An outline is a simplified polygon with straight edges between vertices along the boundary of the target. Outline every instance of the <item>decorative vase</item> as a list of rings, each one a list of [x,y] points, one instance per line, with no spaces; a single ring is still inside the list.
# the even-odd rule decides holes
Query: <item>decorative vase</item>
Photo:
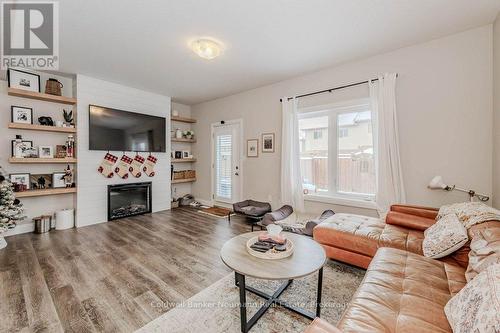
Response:
[[[187,135],[186,138],[188,139],[192,139],[193,136],[191,135]]]
[[[181,139],[183,137],[182,132],[180,129],[176,129],[175,135],[177,139]]]
[[[7,245],[7,243],[4,237],[2,236],[0,236],[0,249],[2,249],[6,247]]]

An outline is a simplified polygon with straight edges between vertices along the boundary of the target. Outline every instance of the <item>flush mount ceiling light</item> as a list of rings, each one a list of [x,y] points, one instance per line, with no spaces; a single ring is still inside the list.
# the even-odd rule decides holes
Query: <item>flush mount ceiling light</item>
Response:
[[[221,51],[221,47],[220,44],[212,40],[206,39],[199,39],[192,42],[191,45],[192,50],[199,56],[202,58],[207,59],[213,59],[220,55]]]

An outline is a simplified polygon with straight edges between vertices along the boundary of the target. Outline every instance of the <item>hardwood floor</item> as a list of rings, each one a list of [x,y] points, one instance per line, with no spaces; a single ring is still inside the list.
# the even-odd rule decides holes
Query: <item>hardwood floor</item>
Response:
[[[0,332],[62,332],[131,332],[165,312],[176,303],[189,298],[231,272],[220,260],[219,251],[225,241],[238,234],[250,231],[250,226],[238,217],[232,218],[230,226],[225,218],[219,219],[199,213],[189,208],[179,208],[174,210],[134,217],[82,228],[63,231],[52,231],[44,235],[26,234],[8,237],[8,247],[0,252]]]

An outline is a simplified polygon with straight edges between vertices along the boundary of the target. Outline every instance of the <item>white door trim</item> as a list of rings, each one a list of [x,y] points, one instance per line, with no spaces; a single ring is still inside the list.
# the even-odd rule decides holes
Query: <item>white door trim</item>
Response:
[[[224,123],[229,125],[234,124],[238,124],[240,128],[240,134],[238,139],[240,148],[239,151],[239,158],[240,162],[239,165],[240,191],[239,195],[240,199],[243,198],[243,181],[244,169],[243,164],[244,160],[244,156],[247,156],[242,152],[246,152],[246,147],[244,151],[243,142],[244,134],[243,119],[241,118],[232,120],[224,121]],[[214,191],[215,187],[215,183],[214,166],[215,162],[214,158],[215,154],[214,147],[214,138],[215,126],[222,125],[221,122],[211,123],[210,144],[210,148],[211,162],[210,166],[211,182],[211,189],[210,198],[211,206],[215,206],[215,195]],[[222,203],[218,203],[222,206],[225,205]]]

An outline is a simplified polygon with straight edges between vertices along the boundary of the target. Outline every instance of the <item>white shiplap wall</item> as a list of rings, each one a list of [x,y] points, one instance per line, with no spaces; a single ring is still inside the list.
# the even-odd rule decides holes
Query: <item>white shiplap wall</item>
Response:
[[[88,129],[89,111],[89,104],[94,104],[129,111],[165,117],[167,119],[166,128],[170,128],[170,109],[171,101],[170,97],[159,95],[77,74],[77,87],[78,109],[77,115],[78,133],[78,185],[76,223],[78,227],[99,223],[107,221],[107,185],[152,181],[153,185],[152,190],[152,208],[153,212],[170,209],[171,196],[170,191],[170,143],[168,132],[166,140],[166,153],[153,153],[158,159],[155,170],[155,176],[150,178],[143,174],[140,178],[129,177],[129,179],[124,180],[115,175],[109,180],[96,171],[106,152],[102,151],[89,151]],[[115,156],[121,157],[123,152],[112,152]],[[134,153],[129,153],[130,157],[134,157]],[[145,158],[147,153],[141,153]]]

